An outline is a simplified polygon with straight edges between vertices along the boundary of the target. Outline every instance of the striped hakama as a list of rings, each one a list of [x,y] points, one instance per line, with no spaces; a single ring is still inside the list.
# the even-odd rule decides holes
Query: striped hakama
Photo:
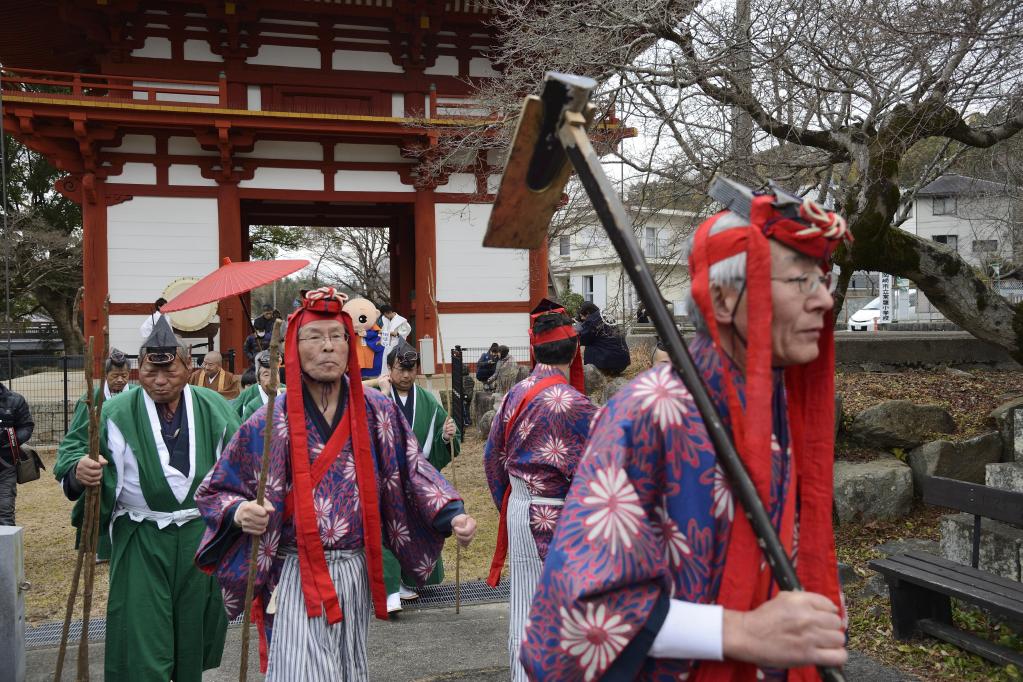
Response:
[[[292,682],[298,680],[310,682],[368,681],[368,671],[366,642],[371,610],[371,602],[365,553],[360,550],[325,550],[328,568],[337,591],[344,619],[330,626],[323,615],[311,619],[307,614],[303,595],[297,554],[285,554],[283,567],[276,595],[276,613],[269,652],[266,682]]]
[[[543,563],[539,556],[535,540],[530,527],[530,508],[534,505],[562,506],[564,500],[532,496],[521,478],[510,476],[511,492],[508,504],[508,559],[510,574],[510,604],[508,649],[513,682],[526,682],[527,678],[519,659],[519,652],[533,596],[543,569]]]

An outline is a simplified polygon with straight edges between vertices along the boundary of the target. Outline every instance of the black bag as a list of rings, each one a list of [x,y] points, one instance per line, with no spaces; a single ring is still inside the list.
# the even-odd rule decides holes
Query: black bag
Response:
[[[22,445],[18,451],[19,454],[16,469],[16,478],[18,485],[40,479],[40,473],[45,467],[37,451],[33,448]]]

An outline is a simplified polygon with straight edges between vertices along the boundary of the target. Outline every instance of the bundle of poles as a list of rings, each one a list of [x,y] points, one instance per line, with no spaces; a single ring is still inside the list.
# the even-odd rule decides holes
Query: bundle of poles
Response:
[[[71,588],[67,602],[54,679],[59,682],[62,678],[72,618],[80,584],[82,584],[82,609],[81,632],[78,650],[76,681],[82,682],[90,680],[89,661],[89,629],[94,586],[100,515],[101,485],[86,487],[83,519],[80,531],[78,550]],[[86,384],[86,400],[89,417],[89,457],[96,462],[100,456],[100,435],[102,409],[105,398],[103,366],[109,353],[109,296],[103,306],[103,333],[102,346],[97,350],[94,336],[88,339],[84,369]],[[95,390],[95,374],[99,372],[100,390]]]

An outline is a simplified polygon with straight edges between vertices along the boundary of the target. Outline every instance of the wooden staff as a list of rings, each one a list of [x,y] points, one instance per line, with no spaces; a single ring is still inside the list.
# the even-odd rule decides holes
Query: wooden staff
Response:
[[[440,348],[443,364],[444,356],[444,346],[441,333],[441,327],[433,275],[432,259],[428,258],[428,265],[427,269],[429,296],[437,328],[437,342]],[[456,598],[456,614],[460,614],[460,574],[461,544],[456,540],[456,564],[455,568]],[[454,435],[448,444],[451,460],[451,471],[452,485],[458,489],[456,466],[456,457],[454,451]],[[449,374],[444,373],[447,398],[447,408],[448,418],[452,418],[453,413],[451,403],[453,393],[452,388],[452,379]]]
[[[256,504],[262,507],[264,502],[266,482],[270,463],[270,451],[273,428],[273,415],[279,383],[279,359],[281,328],[281,320],[277,318],[274,322],[270,345],[270,382],[263,435],[263,449],[260,473],[257,487]],[[260,542],[260,538],[253,536],[249,559],[244,609],[239,680],[243,682],[247,681],[249,650],[249,635],[253,597]],[[257,384],[259,370],[257,366]]]
[[[83,568],[85,572],[83,595],[82,630],[79,644],[76,680],[80,682],[87,682],[89,678],[89,664],[88,641],[95,573],[96,555],[98,541],[101,492],[102,485],[87,487],[83,507],[83,517],[75,570],[67,602],[54,680],[60,682],[62,675],[69,635],[70,625]],[[100,456],[99,439],[102,406],[105,400],[105,376],[101,375],[102,381],[98,397],[95,390],[94,375],[95,367],[102,367],[109,352],[109,298],[106,298],[103,309],[103,354],[97,358],[94,354],[94,337],[88,338],[84,367],[86,383],[86,401],[89,417],[89,457],[97,462]]]

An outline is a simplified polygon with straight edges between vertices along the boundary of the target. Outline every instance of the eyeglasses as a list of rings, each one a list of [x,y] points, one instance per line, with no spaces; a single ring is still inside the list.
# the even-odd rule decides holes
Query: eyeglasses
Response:
[[[334,333],[327,336],[316,334],[312,334],[308,336],[298,338],[298,342],[308,342],[316,344],[323,344],[328,338],[331,345],[337,345],[349,342],[349,337],[346,331],[341,333]]]
[[[834,293],[837,285],[837,278],[830,272],[820,275],[814,275],[806,274],[798,276],[786,278],[770,278],[774,281],[786,283],[794,283],[797,285],[799,292],[805,296],[810,296],[817,292],[819,286],[824,286],[826,291],[830,294]]]

